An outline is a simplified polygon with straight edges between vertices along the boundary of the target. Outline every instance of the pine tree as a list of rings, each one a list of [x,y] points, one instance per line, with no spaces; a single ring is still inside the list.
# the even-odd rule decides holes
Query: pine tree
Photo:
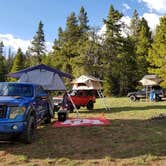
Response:
[[[134,62],[133,69],[133,73],[132,75],[133,79],[130,79],[133,86],[134,85],[136,88],[138,85],[138,79],[139,81],[141,76],[142,78],[141,74],[137,74],[141,72],[138,72],[139,69],[137,68],[142,68],[138,66],[140,65],[137,65],[137,52],[136,54],[137,49],[138,33],[138,27],[140,24],[140,20],[139,15],[137,11],[138,10],[134,10],[131,20],[129,28],[129,34],[130,42],[132,43],[131,45],[133,46],[132,57],[133,57],[135,61]],[[134,90],[132,87],[131,90]],[[138,60],[138,64],[140,63]]]
[[[119,92],[119,80],[118,82],[119,76],[119,72],[117,66],[118,61],[117,57],[119,52],[122,45],[121,31],[122,24],[120,21],[123,15],[118,11],[114,9],[114,8],[111,4],[109,11],[109,15],[108,13],[107,19],[104,19],[104,22],[106,26],[106,30],[105,39],[103,47],[105,53],[103,53],[103,58],[104,70],[106,71],[104,77],[105,82],[104,83],[104,91],[106,95],[114,94],[118,94]]]
[[[104,19],[104,22],[106,26],[106,35],[109,37],[116,37],[120,36],[121,31],[120,29],[122,25],[120,21],[121,17],[122,19],[123,14],[119,12],[120,11],[114,9],[113,5],[111,5],[109,11],[109,15],[108,13],[107,19]]]
[[[4,45],[2,41],[0,43],[0,55],[3,55],[3,51]]]
[[[48,62],[51,58],[50,65],[54,66],[59,69],[62,70],[63,70],[63,66],[65,61],[66,61],[66,58],[64,54],[62,53],[63,47],[65,43],[65,34],[62,28],[60,26],[58,29],[58,38],[54,40],[54,43],[52,49],[53,47],[53,51],[49,53],[47,58],[48,60],[45,59],[45,63],[46,61]],[[48,64],[47,62],[46,64]]]
[[[151,32],[146,20],[144,18],[140,19],[139,16],[138,12],[135,9],[133,15],[131,19],[130,30],[130,37],[133,42],[134,45],[133,50],[133,57],[135,57],[136,64],[135,65],[135,80],[137,80],[137,83],[144,75],[148,74],[148,68],[149,64],[147,60],[148,52],[148,50],[151,46],[152,39],[151,36]],[[139,86],[138,84],[135,86]]]
[[[6,70],[8,74],[11,70],[13,65],[14,57],[14,52],[13,54],[10,47],[8,50],[8,55],[6,61]]]
[[[58,39],[55,39],[53,47],[53,53],[50,54],[50,55],[54,60],[54,66],[55,66],[66,72],[71,73],[72,73],[72,68],[71,59],[77,56],[78,56],[77,47],[77,42],[79,41],[80,37],[78,22],[77,18],[74,12],[72,12],[67,18],[65,31],[61,29],[63,28],[59,28],[58,31]]]
[[[5,80],[5,76],[6,72],[5,68],[6,70],[5,61],[5,57],[3,55],[3,50],[4,46],[3,42],[0,42],[0,82],[6,81]]]
[[[65,39],[64,38],[64,33],[62,28],[60,26],[58,29],[58,39],[60,40],[57,40],[58,42],[58,47],[61,47],[64,43]],[[56,39],[55,41],[53,42],[56,42]],[[54,43],[54,44],[55,44],[56,43]]]
[[[162,77],[163,81],[163,84],[166,88],[166,15],[160,18],[160,24],[157,26],[156,31],[154,38],[154,40],[151,49],[149,51],[148,58],[149,63],[150,61],[150,65],[149,72],[153,74],[157,74],[158,76]]]
[[[29,46],[25,53],[25,62],[24,66],[27,67],[33,66],[37,64],[36,63],[34,56],[31,56],[31,49]]]
[[[79,31],[78,21],[76,16],[74,12],[73,11],[70,15],[70,16],[67,17],[66,28],[64,34],[65,32],[65,41],[69,42],[70,40],[72,44],[76,43],[79,39],[80,36]]]
[[[81,35],[85,33],[90,29],[88,25],[89,20],[88,19],[87,13],[84,8],[83,5],[80,10],[79,17],[78,15],[79,23],[79,27]]]
[[[136,48],[136,53],[137,69],[137,76],[139,81],[144,75],[146,75],[148,72],[148,68],[149,64],[147,60],[148,52],[148,50],[151,46],[151,40],[152,42],[151,36],[151,32],[146,20],[143,18],[142,18],[139,23],[137,31],[137,35]]]
[[[139,15],[137,11],[138,10],[134,10],[133,15],[131,19],[130,28],[130,34],[134,39],[137,35],[137,32],[140,19],[139,20]]]
[[[37,63],[41,63],[42,59],[42,55],[44,54],[46,49],[45,46],[45,37],[43,29],[43,24],[40,20],[38,27],[38,29],[35,36],[34,35],[33,39],[31,43],[32,45],[31,49],[32,53],[37,59]]]
[[[128,36],[129,37],[123,38],[123,40],[121,50],[121,52],[120,50],[117,57],[117,61],[115,69],[117,69],[119,77],[117,81],[117,82],[119,86],[119,91],[117,91],[117,94],[121,95],[119,96],[125,95],[129,92],[135,90],[135,88],[137,84],[138,81],[136,76],[137,76],[136,60],[135,51],[135,45],[132,38]]]
[[[21,49],[22,48],[19,48],[15,56],[13,64],[11,71],[12,72],[14,72],[24,69],[25,65],[24,67],[25,63],[25,57]]]
[[[65,42],[65,38],[64,33],[61,27],[59,27],[58,30],[58,39],[55,39],[54,41],[53,48],[52,46],[53,49],[54,54],[55,52],[60,50],[63,46]]]
[[[83,74],[90,75],[91,75],[102,78],[102,73],[103,73],[101,65],[101,63],[100,59],[102,55],[102,47],[100,43],[98,42],[100,38],[99,37],[97,34],[98,31],[94,30],[96,29],[91,29],[91,31],[87,33],[90,39],[84,40],[84,42],[78,46],[78,52],[79,56],[77,56],[74,58],[72,60],[73,73],[75,76],[79,76]]]

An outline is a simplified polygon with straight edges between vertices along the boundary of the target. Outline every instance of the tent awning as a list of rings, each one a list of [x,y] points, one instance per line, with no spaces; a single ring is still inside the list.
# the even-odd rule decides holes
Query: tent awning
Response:
[[[43,86],[44,89],[47,90],[66,90],[66,88],[63,82],[62,77],[70,78],[71,80],[72,76],[70,74],[62,72],[61,71],[50,67],[43,64],[41,64],[39,65],[27,68],[23,70],[21,70],[17,72],[8,74],[8,76],[16,78],[19,78],[18,82],[29,82]]]
[[[60,77],[64,77],[72,79],[73,78],[72,75],[71,75],[67,73],[65,73],[59,70],[43,64],[38,64],[40,65],[33,66],[19,71],[14,73],[9,73],[7,76],[15,78],[20,78],[22,75],[23,74],[31,71],[34,70],[38,69],[43,70],[49,71],[55,73],[57,73]]]
[[[38,70],[40,69],[36,69],[36,70],[31,71],[23,74],[18,81],[21,82],[29,82],[34,83],[39,85],[43,85],[41,86],[46,90],[66,90],[66,88],[64,84],[62,79],[59,76],[59,75],[49,71],[43,71],[45,72]]]

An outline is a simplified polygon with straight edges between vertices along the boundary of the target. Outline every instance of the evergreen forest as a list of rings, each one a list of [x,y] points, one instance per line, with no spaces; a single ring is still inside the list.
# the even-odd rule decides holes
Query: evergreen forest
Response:
[[[9,50],[8,55],[4,55],[4,46],[3,41],[0,41],[0,82],[7,81],[17,81],[5,76],[9,73],[19,71],[19,70],[42,63],[58,69],[64,72],[70,73],[73,77],[77,77],[83,74],[86,75],[91,75],[100,79],[103,80],[103,87],[105,95],[121,96],[126,95],[129,91],[133,91],[140,87],[139,81],[144,75],[151,74],[156,74],[163,79],[162,86],[166,89],[166,15],[162,16],[154,32],[151,31],[146,19],[140,17],[138,12],[134,9],[130,24],[128,27],[122,20],[123,14],[117,10],[111,5],[108,12],[107,17],[103,19],[103,24],[105,25],[106,29],[105,33],[99,35],[99,28],[90,26],[88,15],[85,8],[81,7],[78,13],[72,12],[66,19],[66,23],[65,28],[59,27],[58,32],[58,36],[55,38],[51,52],[46,51],[46,45],[43,22],[41,20],[38,24],[37,30],[31,41],[31,45],[24,54],[20,47],[15,54]]]

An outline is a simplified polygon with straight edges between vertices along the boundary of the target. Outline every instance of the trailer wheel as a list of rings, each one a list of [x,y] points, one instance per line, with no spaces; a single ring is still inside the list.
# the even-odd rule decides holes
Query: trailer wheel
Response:
[[[89,101],[87,105],[87,109],[89,110],[93,110],[94,106],[94,103],[91,101]]]

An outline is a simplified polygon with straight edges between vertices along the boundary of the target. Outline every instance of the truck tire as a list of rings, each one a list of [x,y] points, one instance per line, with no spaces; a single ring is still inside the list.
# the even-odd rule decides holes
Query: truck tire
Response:
[[[35,120],[34,116],[30,116],[27,122],[27,126],[24,132],[23,133],[23,137],[24,143],[28,144],[32,143],[33,139],[34,141],[35,131],[35,127],[36,129],[35,124]]]
[[[46,117],[44,121],[45,124],[47,124],[51,123],[51,117],[50,108],[48,104],[47,108],[47,112]]]
[[[51,117],[50,113],[48,113],[45,120],[44,121],[45,124],[47,124],[51,123]]]
[[[161,97],[158,96],[160,95],[156,95],[155,100],[156,101],[161,101]]]
[[[81,106],[77,105],[76,104],[76,108],[79,109],[80,109]]]
[[[87,105],[87,109],[89,110],[93,110],[94,106],[94,103],[91,101],[89,101]]]
[[[135,95],[131,95],[130,97],[130,101],[135,102],[137,98],[136,97]]]

